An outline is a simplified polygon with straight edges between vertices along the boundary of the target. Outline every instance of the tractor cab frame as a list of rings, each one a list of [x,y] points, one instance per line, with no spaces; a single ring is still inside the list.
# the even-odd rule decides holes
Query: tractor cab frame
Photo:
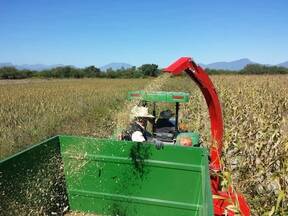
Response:
[[[189,103],[190,94],[185,92],[178,92],[156,91],[149,92],[143,91],[129,91],[128,94],[128,100],[138,100],[140,105],[146,106],[150,103],[152,103],[153,110],[152,113],[155,118],[152,122],[152,131],[155,139],[164,142],[164,144],[180,144],[180,137],[184,137],[190,139],[193,146],[199,146],[199,134],[195,132],[188,132],[179,130],[179,119],[180,103]],[[174,124],[174,128],[173,132],[165,133],[157,131],[156,118],[157,120],[157,113],[156,109],[157,103],[170,103],[175,104],[175,117],[169,119],[169,123],[170,121],[172,126]]]

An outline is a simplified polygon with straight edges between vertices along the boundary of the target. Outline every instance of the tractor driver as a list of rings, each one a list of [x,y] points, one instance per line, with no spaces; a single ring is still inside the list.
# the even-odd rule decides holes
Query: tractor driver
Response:
[[[140,106],[136,106],[131,110],[131,114],[130,118],[133,120],[129,127],[122,135],[122,139],[124,140],[138,142],[145,142],[147,141],[153,144],[155,144],[156,148],[159,149],[163,148],[164,144],[160,141],[156,139],[153,138],[152,134],[147,131],[146,128],[148,121],[152,121],[155,117],[152,115],[148,113],[148,108],[146,107]]]
[[[147,124],[147,122],[155,118],[154,116],[148,113],[148,108],[146,107],[140,106],[136,106],[132,108],[130,118],[133,120],[128,129],[124,132],[123,137],[124,140],[139,142],[144,142],[150,140],[152,140],[152,135],[146,130]]]

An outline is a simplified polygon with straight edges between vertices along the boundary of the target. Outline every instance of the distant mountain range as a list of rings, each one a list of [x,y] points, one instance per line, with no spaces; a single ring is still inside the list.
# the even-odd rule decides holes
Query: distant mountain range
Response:
[[[19,70],[23,70],[23,69],[39,71],[43,70],[50,69],[63,66],[65,65],[59,64],[49,65],[39,64],[35,64],[31,65],[27,64],[19,65],[14,65],[10,63],[0,63],[0,68],[3,67],[14,67]]]
[[[108,71],[106,70],[111,69],[115,70],[123,68],[126,69],[133,67],[132,65],[125,63],[112,63],[105,65],[101,67],[100,68],[101,71]]]
[[[201,64],[204,68],[215,69],[235,70],[239,70],[243,69],[246,65],[251,64],[255,64],[255,62],[252,62],[250,59],[246,58],[242,58],[244,59],[234,60],[236,61],[224,62],[226,61],[212,63],[208,64]]]
[[[251,60],[247,58],[243,58],[238,60],[227,62],[218,62],[207,64],[199,64],[205,68],[214,69],[235,70],[239,70],[243,69],[246,65],[251,64],[259,64],[259,63],[251,61]],[[279,66],[288,68],[288,61],[281,63],[274,66]],[[271,66],[273,65],[268,65]]]
[[[288,61],[281,63],[276,66],[279,66],[288,68]]]
[[[216,62],[208,64],[199,64],[205,68],[214,69],[235,70],[239,70],[243,69],[246,65],[251,64],[259,64],[256,62],[254,62],[247,58],[243,58],[238,60],[226,62],[225,61],[221,62]],[[66,65],[58,64],[53,65],[35,64],[31,65],[27,64],[19,65],[14,65],[10,63],[0,63],[0,68],[3,67],[14,67],[18,69],[25,69],[39,71],[47,69],[55,68],[56,67],[64,66]],[[107,71],[110,68],[114,70],[125,68],[125,69],[133,67],[132,65],[125,63],[110,63],[99,68],[103,71]],[[280,66],[288,68],[288,61],[281,63],[276,65],[276,66]]]

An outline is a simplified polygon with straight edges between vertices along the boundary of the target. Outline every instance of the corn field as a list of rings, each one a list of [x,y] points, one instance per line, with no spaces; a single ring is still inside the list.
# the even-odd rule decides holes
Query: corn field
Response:
[[[4,158],[46,138],[58,134],[68,134],[101,137],[109,137],[116,131],[119,124],[119,117],[129,113],[126,98],[128,90],[134,90],[143,89],[149,84],[148,90],[186,91],[192,95],[189,104],[182,104],[180,108],[180,122],[190,130],[199,132],[202,136],[202,142],[204,146],[209,146],[210,134],[208,110],[200,91],[188,77],[171,78],[167,76],[165,78],[149,79],[110,80],[106,79],[56,80],[42,80],[0,81],[0,159]],[[225,172],[223,184],[231,184],[246,196],[252,211],[252,215],[288,215],[288,98],[288,76],[261,76],[219,75],[212,77],[221,102],[224,121],[224,137],[223,164]]]

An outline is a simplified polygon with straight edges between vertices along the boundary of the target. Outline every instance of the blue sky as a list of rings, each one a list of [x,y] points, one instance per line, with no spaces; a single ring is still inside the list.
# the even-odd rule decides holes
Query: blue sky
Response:
[[[113,0],[25,0],[0,0],[0,62],[10,62],[16,64],[67,64],[79,66],[95,65],[101,66],[111,62],[124,62],[138,66],[145,63],[154,63],[164,66],[181,56],[191,56],[197,61],[203,63],[209,63],[217,61],[228,61],[246,57],[254,61],[261,63],[277,64],[288,60],[288,0],[263,0],[259,1],[239,0],[189,0]]]

